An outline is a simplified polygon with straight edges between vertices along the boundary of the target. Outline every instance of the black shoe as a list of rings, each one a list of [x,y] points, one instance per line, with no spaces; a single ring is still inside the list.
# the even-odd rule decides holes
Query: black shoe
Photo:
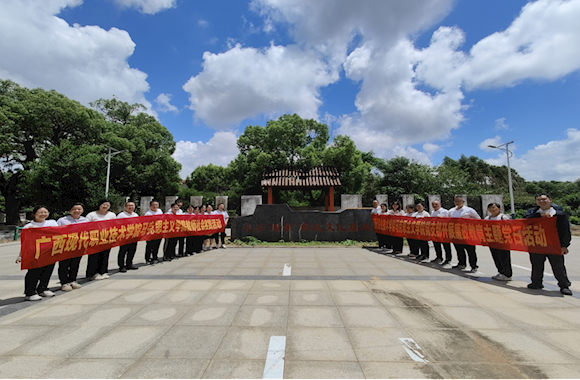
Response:
[[[445,265],[450,264],[451,261],[450,260],[446,260],[442,262],[441,265]]]
[[[124,267],[120,267],[122,268],[119,268],[119,272],[124,273],[128,272],[126,271],[128,270]]]
[[[470,271],[471,273],[475,273],[477,272],[479,267],[478,266],[474,266],[473,268],[472,266]]]
[[[152,260],[148,261],[147,262],[148,265],[153,265],[154,263],[154,261]]]
[[[439,264],[444,260],[440,258],[436,258],[432,260],[429,262]]]
[[[572,296],[572,291],[568,288],[561,288],[560,291],[561,294],[566,295]]]
[[[466,265],[462,265],[458,264],[454,266],[452,266],[452,269],[461,269],[461,270],[466,268]]]
[[[129,267],[126,268],[129,270],[137,270],[140,268],[133,266]]]
[[[541,284],[537,284],[531,283],[527,285],[527,288],[532,289],[541,289],[545,287]]]

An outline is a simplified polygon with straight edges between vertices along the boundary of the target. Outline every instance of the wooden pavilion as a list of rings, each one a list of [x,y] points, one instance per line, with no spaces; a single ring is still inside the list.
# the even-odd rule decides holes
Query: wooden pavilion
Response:
[[[289,168],[280,169],[264,172],[260,186],[268,188],[268,204],[274,204],[274,190],[316,190],[320,189],[324,191],[325,195],[325,211],[334,211],[334,188],[341,185],[338,171],[336,167],[319,166],[314,167],[309,170],[301,170]]]

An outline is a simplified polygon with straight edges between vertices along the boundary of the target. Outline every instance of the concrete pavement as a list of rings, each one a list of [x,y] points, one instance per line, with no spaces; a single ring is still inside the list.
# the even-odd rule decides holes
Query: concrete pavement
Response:
[[[286,336],[283,378],[577,378],[580,374],[580,285],[580,238],[574,238],[566,263],[575,296],[560,296],[553,276],[545,275],[546,290],[527,290],[530,264],[526,253],[512,252],[515,280],[506,284],[489,279],[496,273],[488,248],[478,246],[479,272],[473,274],[377,253],[373,248],[232,248],[216,250],[152,266],[144,266],[144,243],[140,243],[136,257],[140,270],[116,274],[116,247],[110,257],[110,279],[85,283],[82,288],[37,302],[22,302],[23,274],[15,263],[19,243],[0,244],[0,378],[263,378],[271,336]],[[50,287],[60,289],[55,271]],[[82,279],[87,261],[84,257],[79,272]],[[290,265],[290,276],[283,276],[285,263]],[[548,263],[545,272],[552,273]]]

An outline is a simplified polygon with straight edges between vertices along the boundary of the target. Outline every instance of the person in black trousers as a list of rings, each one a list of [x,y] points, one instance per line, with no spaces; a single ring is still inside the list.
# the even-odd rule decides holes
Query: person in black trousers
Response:
[[[509,250],[505,250],[493,248],[490,247],[491,254],[499,273],[491,278],[500,281],[511,281],[513,273],[511,263],[511,254]],[[484,219],[489,220],[508,220],[511,218],[501,212],[501,206],[497,203],[491,203],[487,206],[487,210],[491,214]]]
[[[433,245],[436,253],[436,258],[430,261],[437,264],[446,265],[451,263],[452,257],[451,243],[444,243],[433,241]],[[433,212],[431,213],[431,217],[448,218],[449,214],[448,210],[442,207],[440,201],[432,201]],[[443,260],[443,249],[445,252],[445,260]]]
[[[173,237],[168,239],[168,242],[164,252],[164,261],[172,261],[176,256],[176,248],[178,244],[180,237]],[[178,215],[178,210],[180,210],[179,206],[176,202],[171,205],[171,211],[170,215]]]
[[[61,283],[61,291],[70,291],[81,288],[81,285],[76,281],[81,260],[82,257],[73,257],[75,258],[66,259],[59,262],[58,271],[59,279]],[[82,216],[84,209],[82,203],[76,203],[71,206],[70,213],[71,214],[58,219],[57,223],[59,226],[80,223],[84,223],[88,222],[88,219]]]
[[[403,249],[403,238],[401,237],[387,235],[387,239],[390,243],[391,248],[393,249],[392,254],[401,254]],[[406,214],[401,210],[401,206],[398,201],[392,202],[391,210],[387,211],[387,215],[398,216],[403,216]]]
[[[158,257],[158,253],[159,249],[162,239],[157,239],[155,240],[150,240],[146,242],[145,259],[147,264],[151,265],[156,261],[157,263],[161,262]],[[143,216],[148,216],[161,215],[164,213],[159,208],[159,202],[155,200],[152,200],[149,205],[150,209]]]
[[[137,270],[138,268],[133,265],[133,260],[136,252],[137,246],[137,242],[133,242],[119,247],[117,262],[119,266],[119,272],[125,273],[129,270]],[[117,215],[117,218],[132,218],[140,216],[134,212],[135,208],[135,203],[130,201],[125,203],[125,210]]]
[[[55,264],[51,264],[40,268],[29,269],[25,277],[25,300],[30,301],[38,301],[45,297],[51,297],[55,295],[53,292],[48,289],[48,286]],[[48,209],[43,206],[37,206],[32,210],[33,218],[33,222],[27,224],[23,227],[26,228],[57,227],[58,225],[55,220],[47,220],[49,213]],[[16,260],[16,263],[20,263],[22,258],[20,253]]]
[[[529,253],[532,268],[531,279],[532,282],[526,286],[531,289],[539,289],[543,288],[543,275],[545,260],[549,260],[554,276],[558,281],[558,285],[562,294],[567,295],[572,295],[572,291],[569,288],[571,283],[567,275],[564,261],[564,257],[568,252],[568,248],[571,242],[571,235],[569,221],[567,214],[563,211],[557,210],[552,206],[551,197],[547,194],[537,194],[535,199],[538,206],[527,211],[525,218],[552,217],[557,218],[556,224],[561,247],[561,255]]]

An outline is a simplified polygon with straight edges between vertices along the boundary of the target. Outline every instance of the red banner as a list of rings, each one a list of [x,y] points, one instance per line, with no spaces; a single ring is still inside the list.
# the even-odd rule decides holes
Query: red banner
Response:
[[[115,247],[140,241],[155,240],[165,238],[198,235],[209,235],[226,230],[223,215],[180,215],[162,214],[164,215],[146,216],[74,224],[56,227],[28,228],[21,231],[21,243],[22,269],[31,269],[45,266],[67,259],[100,252]]]
[[[556,225],[556,218],[538,218],[507,220],[493,220],[431,217],[419,218],[385,215],[372,215],[375,233],[421,240],[473,245],[481,245],[504,250],[512,250],[546,254],[561,254],[561,248]]]

